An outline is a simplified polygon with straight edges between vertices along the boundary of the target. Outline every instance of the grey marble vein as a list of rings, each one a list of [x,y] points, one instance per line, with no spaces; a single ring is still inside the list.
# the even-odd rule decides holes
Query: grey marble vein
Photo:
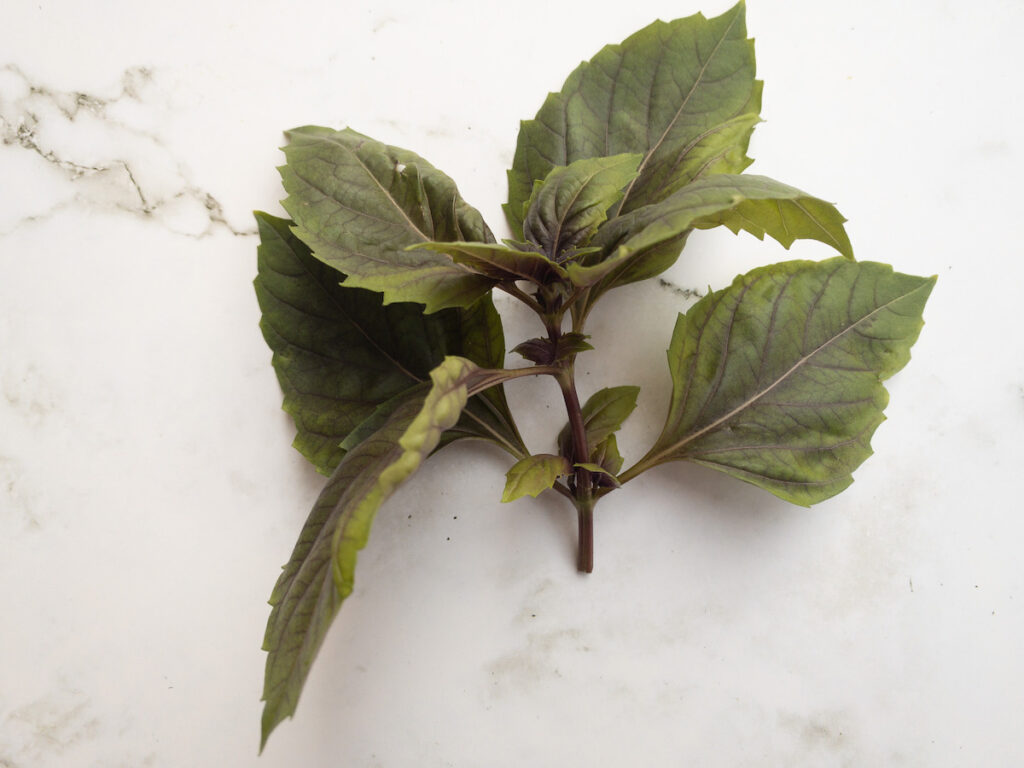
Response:
[[[50,168],[50,178],[44,179],[46,167],[33,168],[41,185],[53,185],[56,170],[59,190],[47,189],[42,201],[22,202],[20,210],[0,212],[0,238],[25,225],[45,220],[71,207],[122,211],[153,221],[176,234],[197,238],[208,237],[220,228],[236,236],[255,235],[255,228],[242,228],[229,221],[220,200],[193,181],[189,167],[171,151],[160,134],[117,114],[123,102],[135,102],[144,108],[161,109],[165,98],[151,68],[136,66],[125,69],[111,96],[76,90],[58,90],[33,79],[13,62],[0,67],[0,140],[8,152],[28,151]],[[31,186],[35,180],[21,176],[19,183]],[[16,165],[22,175],[26,166],[23,161]]]

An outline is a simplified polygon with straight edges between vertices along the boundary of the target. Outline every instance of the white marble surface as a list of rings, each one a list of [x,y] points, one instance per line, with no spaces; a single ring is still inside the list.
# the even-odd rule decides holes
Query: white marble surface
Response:
[[[595,574],[573,572],[573,514],[561,498],[498,505],[505,459],[466,443],[445,451],[383,509],[358,571],[357,589],[328,638],[295,717],[278,728],[262,758],[257,753],[266,598],[321,482],[296,452],[257,322],[252,208],[278,211],[281,129],[307,123],[351,127],[419,152],[452,175],[497,231],[517,126],[581,59],[656,18],[725,11],[729,0],[702,5],[654,0],[596,12],[594,3],[378,2],[10,2],[0,12],[0,764],[3,768],[238,766],[1022,766],[1024,582],[1021,490],[1024,360],[1018,305],[1024,274],[1019,228],[1021,161],[1020,39],[1024,8],[1018,0],[823,3],[812,0],[752,0],[747,14],[765,87],[765,119],[753,141],[754,169],[840,202],[859,258],[889,261],[905,272],[940,275],[911,364],[890,383],[892,402],[869,459],[845,494],[808,511],[698,467],[664,466],[609,498],[598,511]],[[663,354],[682,296],[654,283],[623,289],[594,314],[595,352],[585,356],[584,394],[606,384],[641,384],[641,406],[624,431],[623,448],[635,458],[664,411],[668,385]],[[774,244],[704,232],[667,277],[682,289],[724,284],[736,272],[789,256]],[[541,414],[525,420],[529,441],[542,451],[561,410],[550,381],[512,384],[510,399]],[[535,331],[503,301],[510,341]],[[793,256],[827,257],[815,243],[796,245]]]

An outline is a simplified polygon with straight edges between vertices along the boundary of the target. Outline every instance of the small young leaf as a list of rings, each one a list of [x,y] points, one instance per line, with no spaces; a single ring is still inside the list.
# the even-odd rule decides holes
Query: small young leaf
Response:
[[[606,220],[608,209],[621,198],[623,187],[635,177],[642,156],[638,154],[622,154],[609,157],[585,158],[564,166],[554,167],[542,182],[536,182],[528,204],[523,225],[524,237],[529,241],[538,244],[551,261],[563,261],[562,254],[568,249],[585,246],[600,224]]]
[[[456,263],[464,266],[480,274],[499,282],[525,280],[541,285],[566,279],[567,275],[563,268],[540,253],[532,251],[525,251],[493,243],[435,242],[427,242],[411,247],[415,249],[426,249],[449,256]]]
[[[592,350],[593,346],[586,341],[587,335],[571,332],[562,335],[555,340],[544,337],[533,338],[517,345],[512,351],[539,365],[549,365],[584,351]]]
[[[265,675],[262,745],[276,725],[294,713],[305,679],[327,631],[345,598],[351,593],[357,552],[365,546],[376,511],[384,500],[415,471],[437,445],[443,432],[456,424],[481,369],[463,358],[449,357],[429,375],[433,385],[405,398],[383,421],[379,428],[344,456],[316,502],[290,558],[276,584],[270,600],[272,607],[263,647],[268,652]]]
[[[501,501],[507,503],[527,495],[535,497],[545,490],[550,489],[561,476],[568,475],[571,471],[568,461],[564,457],[547,454],[539,454],[522,458],[508,471],[506,484]]]
[[[534,181],[544,179],[554,166],[566,166],[578,159],[639,152],[644,156],[639,173],[620,203],[621,212],[659,201],[693,179],[715,173],[739,173],[751,163],[745,152],[760,109],[761,84],[755,80],[754,44],[746,38],[745,7],[741,2],[717,18],[707,19],[701,14],[668,22],[657,21],[616,45],[609,45],[571,74],[560,92],[550,94],[534,120],[522,122],[513,165],[509,173],[509,201],[504,210],[514,233],[521,232],[524,203],[532,193]]]
[[[448,307],[468,307],[492,288],[493,281],[430,251],[407,251],[408,246],[427,241],[468,241],[493,242],[493,237],[479,213],[462,199],[453,181],[414,153],[383,144],[346,128],[341,131],[309,126],[288,131],[289,144],[284,148],[287,164],[280,169],[284,186],[290,196],[282,203],[295,222],[294,233],[311,248],[315,256],[347,275],[345,285],[383,292],[385,303],[404,301],[425,304],[427,313]]]
[[[294,418],[297,430],[294,446],[324,474],[330,474],[341,460],[352,431],[385,403],[427,379],[430,371],[448,354],[464,355],[482,367],[497,368],[504,364],[504,340],[500,319],[487,295],[467,310],[451,309],[424,316],[421,304],[399,303],[382,306],[380,294],[339,285],[345,276],[313,257],[308,247],[292,234],[289,221],[260,212],[255,213],[261,240],[258,250],[258,276],[254,283],[262,314],[261,329],[274,354],[272,361],[284,394],[284,409]],[[446,442],[461,436],[486,437],[516,453],[525,451],[499,386],[473,399],[458,430],[446,436]]]
[[[590,397],[581,409],[588,445],[593,453],[594,448],[615,432],[635,409],[639,388],[635,386],[620,386],[599,390]],[[575,460],[582,458],[572,456],[572,436],[568,423],[559,434],[558,441],[560,453]],[[589,460],[593,457],[581,457]]]
[[[599,476],[597,479],[599,485],[604,485],[612,487],[622,487],[616,476],[599,464],[593,463],[576,463],[572,466],[585,469],[595,475]]]
[[[623,458],[618,450],[616,435],[613,433],[598,444],[592,451],[593,461],[604,469],[605,471],[613,476],[617,476],[621,469],[623,464]]]
[[[808,506],[837,494],[852,482],[851,472],[871,454],[869,439],[882,420],[888,395],[880,382],[905,366],[923,323],[920,316],[936,279],[897,274],[887,265],[836,258],[822,262],[793,261],[755,270],[738,278],[729,288],[707,295],[678,320],[669,351],[673,390],[666,427],[650,453],[622,479],[669,460],[682,459],[709,466],[759,486],[790,502]]]

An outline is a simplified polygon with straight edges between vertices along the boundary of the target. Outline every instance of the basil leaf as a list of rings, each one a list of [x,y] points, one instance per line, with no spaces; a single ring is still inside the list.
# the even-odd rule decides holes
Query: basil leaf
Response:
[[[365,546],[373,519],[382,502],[415,471],[438,444],[442,434],[456,423],[481,372],[471,361],[450,356],[430,374],[432,385],[426,392],[418,390],[397,406],[376,430],[343,457],[314,506],[290,558],[278,580],[271,597],[272,612],[269,618],[263,648],[267,651],[261,748],[277,724],[294,713],[304,682],[329,627],[344,600],[352,591],[357,552]]]
[[[562,253],[569,249],[585,246],[599,226],[607,217],[607,210],[622,197],[623,187],[635,177],[642,156],[638,154],[622,154],[611,157],[587,158],[576,161],[565,167],[554,167],[542,182],[536,182],[528,204],[523,227],[524,236],[528,241],[538,244],[550,260],[561,261]]]
[[[422,305],[406,303],[383,305],[379,293],[339,285],[345,276],[312,256],[308,247],[293,235],[289,221],[259,212],[255,213],[261,240],[258,250],[258,275],[254,283],[262,315],[261,330],[273,353],[273,365],[284,394],[284,409],[293,417],[297,430],[294,446],[324,474],[330,474],[344,455],[343,441],[380,406],[426,380],[430,372],[447,354],[461,354],[485,368],[502,367],[504,360],[504,341],[500,320],[488,296],[466,310],[451,309],[424,316]],[[486,437],[518,454],[525,451],[499,386],[472,400],[457,436]]]
[[[595,349],[587,340],[588,336],[576,332],[564,333],[555,340],[545,337],[538,337],[530,339],[517,345],[512,351],[539,365],[550,365],[585,351]]]
[[[462,199],[453,181],[416,154],[381,143],[348,129],[340,131],[310,126],[287,131],[290,142],[284,149],[287,162],[280,170],[288,198],[282,203],[295,222],[294,234],[311,248],[315,256],[346,275],[345,285],[383,292],[385,302],[422,302],[430,313],[449,307],[468,307],[492,288],[493,281],[452,262],[448,257],[428,251],[408,251],[408,246],[427,241],[468,241],[493,242],[493,236],[478,212]]]
[[[623,458],[619,452],[615,434],[613,433],[599,443],[592,451],[592,457],[594,462],[600,466],[609,474],[614,477],[619,473],[623,464]]]
[[[593,475],[597,485],[615,488],[622,487],[616,476],[599,464],[597,463],[585,463],[576,463],[572,466],[588,470]]]
[[[651,277],[665,270],[675,262],[687,234],[694,228],[706,229],[723,224],[735,233],[744,229],[762,240],[767,233],[787,248],[797,239],[814,239],[831,246],[848,258],[853,259],[852,247],[843,226],[845,219],[832,205],[795,188],[762,176],[721,174],[691,183],[661,202],[641,208],[608,222],[595,236],[594,245],[602,248],[603,261],[596,257],[587,263],[567,265],[571,281],[582,286],[596,285],[588,299],[592,303],[603,293],[615,287]]]
[[[754,45],[746,36],[744,3],[739,3],[721,16],[707,20],[702,14],[669,22],[656,21],[617,45],[609,45],[571,74],[560,92],[550,94],[534,119],[522,123],[509,180],[509,201],[504,210],[514,233],[522,231],[523,203],[530,198],[534,181],[545,178],[552,168],[586,158],[638,152],[643,155],[639,176],[626,191],[618,210],[624,212],[658,201],[695,179],[714,173],[738,173],[751,164],[745,153],[760,109],[761,83],[755,80]]]
[[[507,503],[527,495],[535,497],[545,490],[550,489],[561,476],[567,475],[572,471],[569,462],[563,457],[550,454],[539,454],[522,458],[508,471],[506,484],[501,501]]]
[[[570,424],[565,424],[558,437],[558,443],[561,454],[571,458],[575,461],[590,461],[598,445],[620,428],[622,424],[635,408],[640,387],[632,386],[618,386],[599,390],[588,399],[581,409],[588,444],[592,455],[587,457],[573,456]]]
[[[457,264],[463,265],[476,272],[499,282],[525,280],[541,285],[568,278],[564,269],[541,253],[521,250],[506,246],[491,243],[437,242],[426,242],[413,247],[415,249],[426,249],[449,256]]]
[[[757,269],[737,278],[729,288],[709,294],[678,319],[669,351],[673,390],[666,426],[650,453],[621,479],[626,480],[645,468],[678,458],[709,466],[756,485],[798,505],[811,505],[837,494],[852,482],[851,472],[871,454],[870,437],[882,420],[888,394],[880,382],[904,367],[923,324],[921,314],[936,279],[897,274],[887,265],[868,262],[855,263],[838,257],[824,262],[793,261]]]

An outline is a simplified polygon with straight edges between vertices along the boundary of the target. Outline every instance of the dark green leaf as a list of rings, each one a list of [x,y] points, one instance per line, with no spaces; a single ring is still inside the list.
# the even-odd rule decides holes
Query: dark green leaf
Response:
[[[468,307],[492,288],[493,281],[452,262],[449,257],[427,250],[408,251],[409,246],[428,241],[466,241],[493,242],[493,237],[477,211],[463,201],[453,181],[414,153],[383,144],[348,129],[340,131],[309,126],[288,131],[289,145],[284,148],[287,164],[280,169],[288,198],[282,203],[295,222],[295,234],[313,250],[315,256],[346,275],[345,285],[382,292],[386,303],[399,301],[425,303],[427,313],[448,307]]]
[[[539,454],[522,458],[508,471],[506,484],[501,501],[507,503],[527,495],[535,497],[545,490],[550,489],[561,476],[568,475],[571,471],[568,461],[564,457],[547,454]]]
[[[635,176],[642,156],[638,154],[623,154],[611,157],[585,158],[564,166],[554,167],[543,180],[536,183],[528,204],[523,226],[524,236],[528,241],[538,244],[550,259],[561,262],[563,252],[586,245],[600,224],[606,220],[608,209],[621,198],[623,189]]]
[[[504,365],[504,342],[500,321],[488,296],[466,310],[446,310],[427,316],[419,304],[399,303],[382,306],[379,293],[338,285],[345,276],[313,257],[308,248],[293,235],[286,220],[258,212],[256,216],[261,239],[255,288],[262,312],[261,329],[274,354],[272,362],[285,395],[284,408],[296,422],[295,446],[324,474],[330,474],[344,455],[341,443],[378,407],[427,379],[429,373],[447,354],[460,354],[489,369]],[[450,436],[486,436],[518,453],[523,447],[499,387],[474,398],[459,430]]]
[[[852,483],[851,472],[871,454],[869,439],[882,420],[888,394],[880,382],[905,366],[923,323],[920,316],[936,279],[897,274],[887,265],[836,258],[822,262],[793,261],[758,269],[737,278],[730,288],[707,295],[678,320],[669,353],[673,392],[666,428],[650,452],[628,475],[668,460],[683,459],[716,468],[798,504],[810,505],[836,494]]]
[[[632,386],[619,386],[600,390],[592,395],[581,408],[587,439],[587,443],[591,450],[592,456],[581,458],[591,459],[595,448],[616,431],[635,408],[640,387]],[[568,423],[559,434],[558,443],[561,454],[576,460],[582,457],[572,456],[572,436]]]
[[[550,94],[534,120],[522,123],[513,165],[509,175],[509,202],[504,209],[515,234],[521,232],[524,202],[530,197],[534,181],[544,179],[552,168],[586,158],[638,152],[644,156],[639,174],[619,205],[623,212],[660,200],[696,178],[715,173],[738,173],[751,163],[745,152],[760,109],[761,84],[755,80],[754,44],[746,38],[745,9],[742,2],[719,17],[708,19],[699,14],[669,22],[657,21],[618,44],[605,47],[591,61],[583,63],[569,77],[560,92]]]
[[[415,471],[438,444],[442,434],[457,422],[480,371],[473,363],[462,358],[450,357],[430,373],[432,387],[419,389],[396,406],[378,428],[344,456],[316,502],[290,558],[276,584],[270,600],[272,607],[264,642],[267,656],[263,700],[262,745],[276,725],[294,713],[305,679],[329,627],[345,598],[351,593],[358,550],[365,546],[373,519],[382,502]]]

